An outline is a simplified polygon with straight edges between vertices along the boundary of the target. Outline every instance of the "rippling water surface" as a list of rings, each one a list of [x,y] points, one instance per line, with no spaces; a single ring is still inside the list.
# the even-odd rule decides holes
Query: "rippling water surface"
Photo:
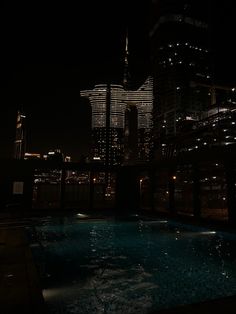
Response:
[[[155,310],[217,298],[236,294],[236,237],[226,233],[221,233],[162,220],[158,221],[146,221],[120,222],[100,220],[96,221],[84,221],[74,218],[47,219],[29,230],[31,245],[34,257],[42,278],[44,289],[43,293],[50,312],[55,314],[90,313],[107,313],[111,314],[128,313],[148,313]]]

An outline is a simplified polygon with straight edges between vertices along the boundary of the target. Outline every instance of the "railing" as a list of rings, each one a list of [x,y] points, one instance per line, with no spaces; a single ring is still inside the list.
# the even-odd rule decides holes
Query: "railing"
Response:
[[[7,161],[2,161],[0,177],[1,181],[0,198],[2,204],[1,208],[7,210],[10,204],[14,207],[17,203],[22,210],[40,209],[38,210],[59,209],[67,210],[74,209],[94,210],[111,209],[121,212],[144,210],[156,212],[162,212],[192,216],[199,218],[215,219],[228,221],[232,224],[236,224],[236,163],[235,152],[227,147],[223,150],[218,148],[207,152],[184,154],[175,159],[153,162],[145,165],[123,166],[110,167],[109,169],[102,165],[63,163],[21,161],[17,160]],[[106,180],[106,173],[109,173],[109,187]],[[14,187],[14,183],[18,183],[18,190]]]

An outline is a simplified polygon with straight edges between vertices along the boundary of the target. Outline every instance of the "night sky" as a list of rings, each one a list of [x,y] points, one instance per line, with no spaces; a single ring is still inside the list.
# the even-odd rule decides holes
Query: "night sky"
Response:
[[[148,18],[149,0],[137,1],[126,0],[114,1],[71,1],[63,2],[49,1],[9,2],[1,7],[1,16],[3,23],[2,49],[4,57],[1,58],[1,85],[0,96],[2,116],[1,123],[1,157],[8,158],[12,155],[15,127],[16,109],[22,106],[27,116],[28,142],[28,151],[44,153],[51,148],[61,148],[63,152],[72,156],[75,161],[83,154],[87,154],[89,145],[90,123],[90,109],[86,101],[80,99],[79,94],[81,89],[93,88],[94,84],[110,82],[121,83],[124,69],[123,58],[126,28],[129,27],[130,57],[130,69],[135,87],[141,84],[149,70]],[[222,83],[236,85],[235,62],[236,50],[233,46],[235,40],[236,18],[232,0],[228,0],[220,4],[213,2],[212,19],[214,26],[212,30],[212,45],[216,62],[216,80]]]

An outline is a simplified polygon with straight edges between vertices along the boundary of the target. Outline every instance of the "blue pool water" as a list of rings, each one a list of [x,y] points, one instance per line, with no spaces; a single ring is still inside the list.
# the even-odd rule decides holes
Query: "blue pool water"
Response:
[[[67,314],[78,313],[82,314],[103,313],[115,314],[122,313],[138,313],[142,314],[165,308],[198,302],[236,294],[236,254],[234,250],[236,242],[236,237],[227,233],[214,232],[206,229],[184,225],[168,221],[145,221],[121,222],[100,220],[96,221],[84,221],[74,218],[49,219],[29,230],[32,250],[35,260],[41,275],[44,289],[43,293],[50,312]]]

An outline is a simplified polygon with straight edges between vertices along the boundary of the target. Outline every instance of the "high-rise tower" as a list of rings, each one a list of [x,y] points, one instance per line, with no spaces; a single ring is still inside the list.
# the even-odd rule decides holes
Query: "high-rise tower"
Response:
[[[100,160],[108,165],[120,164],[122,162],[123,154],[123,140],[124,118],[125,105],[122,100],[124,91],[121,85],[109,84],[98,84],[91,90],[84,90],[80,92],[80,95],[89,99],[92,110],[92,146],[91,155],[94,160]]]
[[[154,78],[154,120],[155,138],[157,143],[161,136],[174,135],[178,132],[178,128],[179,124],[186,120],[199,119],[204,111],[208,109],[211,102],[211,97],[210,90],[192,82],[210,84],[212,81],[211,66],[209,52],[208,9],[208,1],[182,0],[155,0],[153,3],[152,14],[153,19],[150,32],[152,65]]]
[[[153,81],[151,77],[148,77],[142,86],[137,90],[124,90],[123,86],[114,84],[101,84],[95,85],[94,89],[81,91],[80,95],[89,99],[92,109],[92,157],[96,160],[101,160],[104,164],[107,157],[109,161],[109,165],[121,164],[124,160],[125,124],[125,116],[128,103],[131,108],[135,108],[137,113],[132,112],[130,118],[135,115],[137,120],[137,126],[133,126],[137,129],[137,162],[142,162],[149,161],[152,147],[151,144],[152,118],[153,98]],[[133,142],[135,138],[135,134],[131,130],[131,138]],[[108,98],[110,102],[109,113],[107,109],[107,104]],[[128,122],[136,124],[134,120],[133,120]],[[108,120],[109,118],[109,128],[107,129]],[[109,91],[109,97],[107,97],[108,89]],[[107,136],[107,132],[110,132],[109,136]]]
[[[25,152],[26,146],[26,135],[25,120],[26,116],[19,110],[17,111],[16,124],[16,132],[14,144],[14,159],[24,159]]]
[[[136,90],[130,90],[129,59],[128,34],[127,31],[125,43],[124,68],[123,86],[115,84],[101,84],[95,85],[94,89],[81,91],[80,95],[89,99],[92,109],[92,158],[96,160],[101,160],[104,164],[113,165],[127,163],[146,162],[150,160],[152,148],[152,120],[153,98],[153,82],[152,77],[148,77],[142,86]]]

